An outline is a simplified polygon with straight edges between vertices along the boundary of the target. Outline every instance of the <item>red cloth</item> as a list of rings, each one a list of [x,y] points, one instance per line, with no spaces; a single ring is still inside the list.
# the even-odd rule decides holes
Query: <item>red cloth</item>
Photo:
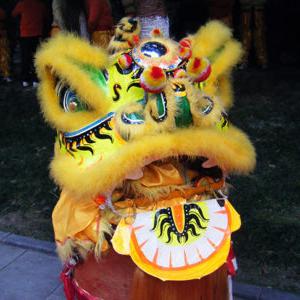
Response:
[[[232,276],[235,276],[237,272],[238,268],[238,267],[235,254],[233,248],[233,243],[231,242],[230,250],[228,254],[227,261],[227,266],[228,274]]]
[[[108,1],[109,0],[86,0],[87,17],[88,21],[88,28],[91,35],[94,31],[96,31],[111,30],[113,26],[113,21],[111,9],[110,5]]]
[[[36,0],[22,0],[17,3],[12,13],[13,16],[16,17],[20,16],[20,37],[36,37],[42,35],[44,26],[48,17],[48,13],[47,9],[45,5],[42,1]]]

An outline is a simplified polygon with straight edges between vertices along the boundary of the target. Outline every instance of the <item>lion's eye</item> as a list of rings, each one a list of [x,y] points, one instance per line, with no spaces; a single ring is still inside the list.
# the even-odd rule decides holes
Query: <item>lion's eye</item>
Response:
[[[57,84],[56,88],[56,92],[58,97],[59,97],[59,101],[61,106],[64,110],[66,112],[73,112],[71,113],[77,112],[88,111],[89,109],[87,104],[81,100],[73,90],[67,85],[63,82],[61,81]]]
[[[72,91],[68,91],[70,92],[66,94],[63,105],[65,111],[68,112],[73,112],[86,111],[87,109],[87,105],[78,99],[78,98]]]

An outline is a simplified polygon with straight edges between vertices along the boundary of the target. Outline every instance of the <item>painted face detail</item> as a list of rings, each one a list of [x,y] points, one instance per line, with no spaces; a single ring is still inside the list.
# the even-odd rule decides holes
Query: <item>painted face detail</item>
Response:
[[[60,142],[64,145],[66,150],[69,154],[73,156],[78,151],[88,151],[92,155],[94,155],[94,149],[93,144],[97,143],[97,140],[107,140],[111,143],[115,142],[114,141],[112,136],[110,133],[112,129],[110,122],[114,114],[112,113],[106,116],[105,118],[98,120],[91,124],[77,131],[70,133],[66,133],[59,136]]]
[[[113,149],[117,149],[132,136],[130,127],[141,126],[140,130],[147,125],[149,118],[157,124],[174,123],[177,128],[189,127],[194,123],[186,83],[179,79],[173,83],[168,94],[164,91],[154,94],[145,91],[141,86],[141,77],[146,67],[151,63],[160,66],[170,80],[174,77],[175,69],[183,71],[187,62],[179,57],[175,43],[160,37],[152,40],[146,40],[132,50],[123,53],[117,56],[111,66],[105,70],[98,70],[94,68],[89,68],[82,64],[78,65],[105,93],[111,102],[110,107],[111,111],[104,116],[88,125],[71,132],[60,132],[59,137],[59,142],[62,152],[66,152],[77,160],[79,164],[88,165],[105,156]],[[59,98],[60,104],[64,109],[66,113],[77,113],[87,111],[93,111],[93,107],[88,106],[63,80],[58,80],[56,87],[56,93]],[[213,110],[214,102],[206,96],[206,104],[199,109],[199,114],[208,115]],[[123,128],[126,133],[120,132],[117,128]],[[202,89],[204,85],[198,84],[197,88]],[[119,120],[116,116],[121,115]],[[173,107],[170,111],[169,106]]]
[[[205,232],[209,220],[208,216],[205,216],[200,205],[194,204],[186,204],[184,205],[178,205],[157,211],[154,218],[154,224],[152,230],[158,234],[158,238],[164,242],[168,244],[178,245],[183,244],[189,243],[191,239],[198,237]]]

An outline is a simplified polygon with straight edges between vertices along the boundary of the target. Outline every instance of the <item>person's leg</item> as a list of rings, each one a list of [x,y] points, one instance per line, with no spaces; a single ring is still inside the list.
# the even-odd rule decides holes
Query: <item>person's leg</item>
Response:
[[[30,54],[29,61],[29,67],[30,81],[33,82],[33,83],[38,81],[37,76],[35,70],[34,63],[34,59],[37,48],[39,44],[40,38],[41,37],[31,37],[29,43],[29,56]]]
[[[30,65],[30,44],[29,40],[30,38],[25,37],[21,37],[20,39],[21,59],[21,78],[23,86],[23,87],[27,87],[29,84],[30,77],[29,73]]]
[[[11,77],[10,70],[10,55],[9,50],[8,41],[6,36],[4,36],[0,38],[0,66],[3,77],[5,81],[10,82],[11,80],[10,75]]]
[[[262,68],[266,68],[268,64],[267,50],[266,43],[266,30],[264,12],[264,1],[260,0],[258,0],[254,8],[254,25],[255,49],[256,57],[258,65],[262,67]]]
[[[243,60],[242,65],[244,67],[248,65],[250,49],[251,49],[252,39],[252,30],[251,26],[252,16],[252,8],[249,0],[241,0],[241,21],[240,19],[241,25],[241,38],[243,46],[244,52]]]

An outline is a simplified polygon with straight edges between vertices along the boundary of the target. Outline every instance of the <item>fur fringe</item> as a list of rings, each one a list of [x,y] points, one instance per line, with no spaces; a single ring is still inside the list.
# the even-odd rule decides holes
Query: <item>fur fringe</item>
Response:
[[[48,40],[48,42],[44,43],[36,54],[35,63],[38,75],[41,81],[39,88],[39,97],[42,111],[47,122],[56,129],[63,131],[74,131],[94,121],[101,115],[107,111],[109,103],[105,94],[88,74],[82,69],[81,65],[89,66],[98,69],[102,69],[106,67],[108,63],[108,57],[105,51],[99,47],[91,46],[88,42],[81,39],[70,34],[60,34],[53,38]],[[68,114],[60,107],[58,98],[55,91],[56,77],[65,81],[69,84],[71,89],[75,90],[81,99],[87,103],[91,110],[87,112],[79,112],[75,114]]]

